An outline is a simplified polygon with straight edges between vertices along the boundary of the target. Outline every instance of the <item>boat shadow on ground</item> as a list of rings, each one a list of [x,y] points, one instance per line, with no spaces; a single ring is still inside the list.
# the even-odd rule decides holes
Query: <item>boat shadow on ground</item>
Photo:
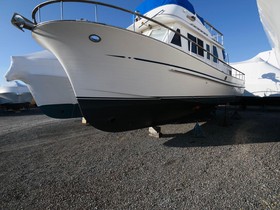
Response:
[[[198,122],[200,126],[197,130],[188,128],[186,133],[182,132],[168,133],[163,131],[162,138],[172,138],[165,142],[163,146],[172,147],[198,147],[221,146],[231,145],[250,144],[261,143],[280,142],[280,112],[270,111],[263,111],[247,110],[245,111],[241,111],[237,114],[233,111],[229,112],[226,116],[220,111],[213,117],[204,121],[202,120]],[[192,123],[193,128],[196,123]],[[178,126],[184,126],[183,124]]]

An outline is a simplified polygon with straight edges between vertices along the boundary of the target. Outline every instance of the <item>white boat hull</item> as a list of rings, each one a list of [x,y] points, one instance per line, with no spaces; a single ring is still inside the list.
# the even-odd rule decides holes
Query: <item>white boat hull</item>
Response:
[[[172,46],[135,32],[96,23],[81,21],[55,21],[37,25],[32,32],[35,40],[55,55],[62,64],[68,75],[84,116],[89,123],[102,130],[113,131],[125,130],[156,125],[192,113],[197,106],[205,107],[228,102],[243,94],[244,86],[243,81],[226,74],[194,57]],[[88,37],[93,34],[98,35],[102,40],[97,43],[91,42]],[[133,120],[129,118],[137,118]]]

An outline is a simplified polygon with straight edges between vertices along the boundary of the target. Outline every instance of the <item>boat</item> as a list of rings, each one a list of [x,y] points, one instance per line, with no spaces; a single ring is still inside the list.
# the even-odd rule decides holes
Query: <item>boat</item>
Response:
[[[260,18],[265,32],[272,48],[271,50],[260,53],[254,57],[248,60],[230,64],[234,67],[240,70],[246,74],[245,91],[238,104],[245,106],[249,105],[252,106],[263,106],[267,105],[272,106],[279,106],[280,104],[280,36],[280,26],[278,23],[280,16],[277,9],[280,7],[280,2],[273,0],[257,0],[257,4]]]
[[[11,64],[9,69],[5,76],[7,81],[19,80],[24,82],[28,87],[37,105],[45,115],[54,118],[60,118],[58,119],[81,117],[81,113],[78,104],[77,100],[68,78],[63,68],[59,62],[53,54],[46,50],[22,56],[11,56]]]
[[[278,64],[274,51],[272,50],[268,51],[262,52],[250,59],[242,62],[231,63],[232,66],[240,70],[246,74],[245,89],[243,96],[265,97],[274,96],[280,95],[280,67]]]
[[[238,96],[243,95],[245,75],[228,64],[223,43],[223,34],[202,17],[196,13],[192,4],[187,0],[146,0],[136,8],[135,12],[116,6],[100,2],[85,0],[79,1],[61,0],[63,1],[53,0],[38,5],[32,12],[32,21],[17,13],[12,18],[12,24],[22,30],[26,29],[32,31],[32,36],[37,42],[55,55],[66,71],[83,115],[89,124],[100,130],[111,132],[117,132],[155,126],[170,123],[211,107],[237,100]],[[75,2],[96,6],[92,19],[64,19],[65,5]],[[132,24],[125,28],[98,21],[100,16],[99,11],[107,11],[106,15],[114,15],[108,9],[129,13],[133,18]],[[60,7],[60,19],[43,21],[48,17],[41,17],[45,8],[53,8],[55,4]],[[112,16],[110,19],[117,19]]]
[[[26,85],[22,84],[18,82],[12,82],[7,84],[3,86],[0,86],[0,107],[2,108],[9,109],[13,109],[28,108],[29,106],[32,102],[33,98],[31,94]]]
[[[280,5],[280,1],[274,0],[257,0],[257,2],[260,18],[263,25],[263,27],[270,42],[272,49],[276,55],[276,57],[279,67],[280,65],[280,23],[279,25],[280,15],[279,11]]]

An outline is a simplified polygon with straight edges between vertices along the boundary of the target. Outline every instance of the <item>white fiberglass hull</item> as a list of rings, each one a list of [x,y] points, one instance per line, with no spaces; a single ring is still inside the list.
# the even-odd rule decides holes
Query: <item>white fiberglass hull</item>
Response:
[[[280,1],[278,0],[257,0],[258,7],[261,21],[271,45],[276,55],[277,60],[280,67],[280,22],[279,24],[280,16],[279,10],[280,6]]]
[[[142,117],[145,122],[136,127],[144,127],[162,123],[171,118],[175,111],[174,118],[179,116],[184,108],[191,112],[194,106],[224,103],[242,94],[244,86],[243,81],[225,74],[224,73],[192,56],[185,53],[167,44],[134,32],[122,29],[90,22],[80,21],[54,21],[38,25],[33,29],[33,37],[43,46],[56,56],[66,70],[84,116],[90,123],[103,130],[114,131],[114,124],[131,124],[136,123],[123,121],[114,116],[107,115],[109,109],[117,111],[113,108],[136,110],[122,114],[127,118],[132,117]],[[94,34],[100,37],[101,41],[97,43],[90,41],[89,36]],[[166,117],[163,112],[157,113],[155,109],[160,109],[162,103],[162,111],[169,110]],[[172,105],[175,101],[182,104],[178,107]],[[122,130],[134,128],[135,126],[131,125]],[[148,106],[143,105],[148,101]],[[123,128],[117,127],[117,131]],[[147,115],[143,114],[149,110]],[[100,112],[105,113],[104,117]]]
[[[57,59],[50,53],[46,51],[24,56],[13,56],[12,59],[10,68],[5,77],[9,81],[16,80],[20,80],[26,83],[35,100],[38,107],[47,115],[54,118],[65,118],[76,117],[81,116],[78,106],[78,103],[68,78],[62,67]]]

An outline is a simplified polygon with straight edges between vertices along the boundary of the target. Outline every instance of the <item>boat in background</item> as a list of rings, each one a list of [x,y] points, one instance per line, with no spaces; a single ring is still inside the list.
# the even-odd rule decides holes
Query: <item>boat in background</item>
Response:
[[[53,118],[70,118],[81,117],[81,113],[79,108],[78,103],[68,78],[63,68],[59,62],[53,54],[46,50],[44,51],[38,52],[23,56],[11,56],[11,64],[9,69],[5,76],[7,81],[20,80],[27,84],[30,91],[34,98],[37,105],[42,111],[46,115]]]
[[[245,86],[245,91],[243,96],[252,96],[261,97],[276,96],[280,96],[280,68],[277,61],[274,51],[270,50],[272,51],[268,51],[260,53],[251,59],[244,61],[230,64],[234,67],[240,70],[245,73],[246,77]]]
[[[84,117],[88,123],[103,131],[116,132],[136,129],[170,123],[210,107],[236,100],[244,92],[244,74],[229,65],[226,61],[226,55],[223,45],[223,34],[195,12],[193,5],[188,0],[145,0],[134,12],[115,6],[99,2],[91,1],[54,0],[40,4],[33,11],[32,16],[33,22],[18,14],[13,14],[12,23],[18,28],[31,30],[33,38],[57,57],[67,73]],[[106,7],[107,14],[114,15],[107,8],[134,15],[134,22],[127,28],[123,28],[97,21],[97,13],[93,14],[94,20],[83,19],[63,19],[64,4],[74,2],[84,4],[93,4],[99,7]],[[41,22],[40,11],[52,4],[61,5],[61,19]]]
[[[278,0],[257,0],[257,3],[261,21],[264,29],[270,42],[273,52],[275,53],[278,64],[280,67],[280,23],[279,25],[280,15],[279,11],[280,5],[280,1]]]
[[[240,104],[244,106],[251,105],[249,106],[267,105],[280,106],[280,26],[279,22],[280,16],[279,11],[280,5],[280,1],[274,0],[257,0],[257,4],[261,22],[266,33],[268,39],[272,48],[272,50],[265,52],[260,53],[253,58],[249,60],[231,64],[236,68],[240,69],[242,71],[246,74],[245,91],[244,95],[241,97]]]
[[[12,109],[16,110],[22,108],[28,108],[31,103],[32,103],[33,99],[32,95],[31,94],[26,85],[22,84],[18,82],[11,82],[4,86],[0,86],[0,106],[6,109]]]

